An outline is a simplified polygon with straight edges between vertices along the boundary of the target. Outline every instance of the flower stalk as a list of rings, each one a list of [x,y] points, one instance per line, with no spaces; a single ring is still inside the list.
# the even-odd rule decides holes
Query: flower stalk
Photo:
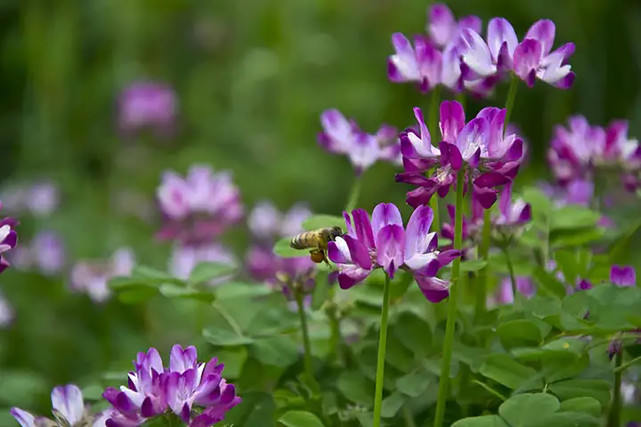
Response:
[[[608,419],[608,426],[620,426],[621,399],[621,392],[622,374],[623,370],[618,369],[621,367],[623,355],[623,351],[617,351],[615,358],[614,381],[613,396],[612,403]]]
[[[374,405],[374,427],[379,427],[381,423],[382,398],[384,378],[384,370],[386,349],[388,316],[390,295],[390,279],[386,273],[383,292],[383,303],[381,311],[381,319],[379,340],[377,362],[376,379]]]
[[[433,144],[438,145],[439,139],[435,136],[440,135],[439,122],[438,124],[439,114],[440,92],[440,87],[436,86],[432,91],[430,99],[430,104],[428,114],[428,127],[430,134],[434,138],[432,142]],[[429,203],[434,215],[433,226],[433,231],[440,232],[439,202],[438,197],[432,197]]]
[[[477,319],[486,311],[487,289],[488,267],[487,264],[479,273],[475,286],[476,294],[476,303],[475,312]],[[482,234],[481,235],[481,243],[479,247],[479,258],[487,262],[488,260],[491,236],[491,210],[489,209],[484,210]]]
[[[518,78],[516,74],[513,74],[511,78],[505,105],[506,112],[503,131],[505,135],[513,108],[518,87]]]
[[[304,296],[302,292],[297,292],[295,297],[296,301],[301,324],[301,331],[303,336],[304,358],[304,369],[306,374],[309,379],[314,379],[311,360],[311,348],[308,330],[306,315],[304,307]]]
[[[457,313],[457,301],[460,282],[460,257],[454,260],[452,268],[451,284],[448,304],[447,319],[440,379],[438,393],[434,426],[441,427],[444,419],[446,401],[448,393],[449,379],[455,324]],[[461,168],[458,172],[457,176],[456,193],[456,206],[455,223],[454,246],[454,250],[461,250],[462,246],[462,223],[463,205],[464,201],[463,196],[463,192],[465,184],[465,168]]]

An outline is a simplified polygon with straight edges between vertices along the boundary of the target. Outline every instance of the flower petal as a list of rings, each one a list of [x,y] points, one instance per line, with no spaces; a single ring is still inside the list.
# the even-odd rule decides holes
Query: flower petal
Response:
[[[456,143],[459,133],[465,126],[465,114],[462,105],[456,101],[443,101],[440,106],[440,120],[439,125],[442,136],[442,140],[453,144]]]
[[[534,84],[534,80],[536,76],[536,72],[542,55],[542,47],[538,40],[531,39],[524,39],[516,48],[514,52],[514,72],[531,88]]]
[[[431,240],[430,233],[430,228],[433,221],[434,214],[432,209],[428,206],[419,206],[412,214],[408,222],[406,232],[406,237],[405,256],[408,259],[417,254],[425,253]]]
[[[21,409],[16,407],[12,407],[10,411],[11,415],[17,420],[21,427],[36,427],[35,422],[35,417],[31,414]]]
[[[394,33],[392,36],[392,43],[396,53],[388,58],[388,76],[392,82],[416,81],[420,81],[420,74],[415,52],[407,38],[401,33]]]
[[[541,45],[542,55],[547,55],[551,50],[555,36],[555,25],[553,21],[547,19],[543,19],[536,22],[532,25],[526,34],[525,38],[537,40]]]
[[[351,260],[360,267],[366,269],[372,269],[372,264],[367,247],[364,246],[362,242],[349,236],[343,236],[343,239],[346,243],[349,249]]]
[[[427,29],[431,39],[439,46],[446,46],[454,36],[457,30],[457,23],[450,9],[444,4],[440,3],[436,3],[429,8],[428,19],[429,24]]]
[[[494,59],[498,60],[500,51],[503,44],[506,43],[507,54],[508,54],[510,60],[518,43],[518,39],[514,30],[510,22],[504,18],[492,18],[488,24],[487,41],[489,49]]]
[[[490,50],[488,46],[481,36],[476,32],[466,28],[462,33],[464,44],[465,46],[462,53],[462,61],[475,73],[481,77],[489,76],[497,72],[497,68],[493,62]]]
[[[378,233],[376,238],[377,258],[377,263],[382,266],[392,279],[395,272],[404,262],[405,234],[402,226],[394,224],[384,226]]]
[[[378,235],[379,231],[385,226],[390,225],[398,225],[402,227],[403,224],[401,215],[399,210],[393,203],[379,203],[374,209],[372,216],[372,230],[374,235]]]
[[[71,383],[67,385],[54,387],[51,394],[52,408],[59,412],[72,426],[82,419],[84,415],[84,404],[82,394],[79,388]]]
[[[367,248],[371,249],[375,249],[375,244],[374,237],[370,220],[368,213],[362,209],[356,209],[352,211],[352,219],[353,219],[356,238],[364,244]]]
[[[437,303],[449,296],[449,292],[450,282],[434,277],[427,277],[419,275],[415,275],[415,278],[420,290],[423,294],[430,302]]]
[[[635,269],[631,266],[624,266],[612,265],[610,273],[610,282],[619,286],[636,286],[636,276]]]

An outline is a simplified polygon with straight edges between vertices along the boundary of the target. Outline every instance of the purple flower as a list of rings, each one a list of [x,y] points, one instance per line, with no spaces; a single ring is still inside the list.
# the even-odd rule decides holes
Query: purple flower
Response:
[[[66,259],[64,245],[62,239],[56,232],[45,230],[37,233],[30,243],[26,244],[22,244],[11,253],[10,261],[19,269],[24,270],[36,269],[46,275],[54,275],[60,273],[64,267]]]
[[[191,346],[184,348],[177,344],[171,350],[169,368],[164,367],[158,351],[152,347],[146,353],[140,352],[134,362],[135,371],[129,373],[128,386],[121,386],[120,390],[110,387],[105,390],[103,397],[113,405],[112,412],[107,413],[106,427],[137,426],[154,417],[171,411],[182,419],[183,423],[193,426],[208,426],[223,420],[227,411],[238,404],[242,399],[236,395],[235,386],[226,382],[221,376],[224,366],[218,363],[217,358],[213,358],[207,363],[198,363],[196,347]],[[196,406],[203,409],[199,416],[191,410]]]
[[[131,274],[135,262],[133,252],[128,248],[121,248],[114,252],[110,259],[106,261],[96,260],[90,260],[80,261],[76,263],[71,272],[71,290],[78,292],[86,292],[93,301],[97,303],[101,303],[107,300],[110,296],[110,292],[107,283],[111,278],[118,276],[127,276]]]
[[[624,266],[612,265],[610,272],[610,282],[616,285],[624,287],[632,287],[636,286],[636,274],[635,269],[631,266]]]
[[[628,125],[626,121],[620,120],[613,121],[606,129],[590,125],[583,116],[572,116],[568,121],[568,128],[561,126],[556,127],[548,154],[548,159],[555,177],[563,186],[577,179],[590,180],[594,179],[595,172],[599,169],[619,171],[625,188],[633,192],[639,186],[639,174],[641,170],[641,147],[636,139],[630,139],[627,134]]]
[[[565,186],[554,185],[547,183],[543,183],[539,185],[544,194],[554,200],[556,206],[575,205],[585,206],[588,207],[593,198],[594,190],[594,183],[591,181],[583,179],[575,179],[565,184]]]
[[[151,129],[156,136],[170,136],[174,131],[178,107],[175,93],[171,87],[162,83],[141,81],[133,83],[120,94],[118,102],[118,119],[120,131],[124,134],[131,135],[147,128]]]
[[[460,58],[461,54],[459,40],[463,31],[468,28],[478,32],[481,26],[481,19],[475,16],[464,17],[457,22],[451,11],[446,5],[438,3],[431,6],[428,12],[428,23],[426,27],[428,35],[418,35],[414,37],[414,47],[402,33],[394,33],[391,40],[396,53],[388,58],[388,76],[391,82],[416,82],[421,91],[426,92],[439,84],[443,85],[457,92],[463,89],[464,83],[461,78]],[[486,91],[481,84],[469,82],[464,86],[480,95]]]
[[[54,387],[51,394],[52,410],[54,417],[69,426],[88,425],[91,423],[93,417],[86,411],[81,390],[75,385],[69,384],[67,385]],[[10,411],[11,415],[15,418],[22,427],[34,427],[54,425],[59,425],[54,422],[44,417],[35,417],[30,413],[19,408],[13,407]]]
[[[11,187],[3,192],[2,198],[6,209],[13,213],[24,212],[26,211],[35,216],[44,217],[48,216],[56,210],[59,204],[60,195],[60,191],[57,185],[51,180],[44,180],[29,184],[21,184]]]
[[[0,273],[2,272],[10,265],[4,256],[4,253],[14,248],[17,243],[17,234],[13,228],[17,225],[17,221],[9,217],[0,219]],[[2,206],[0,202],[0,210]]]
[[[611,360],[615,357],[614,356],[621,352],[623,347],[620,339],[614,338],[609,343],[607,351],[609,359]]]
[[[440,108],[440,127],[442,138],[438,148],[434,147],[421,111],[418,107],[413,109],[418,123],[418,130],[410,128],[400,134],[400,138],[405,172],[397,175],[397,181],[417,185],[418,188],[407,193],[407,203],[414,207],[427,204],[434,192],[443,198],[449,191],[450,186],[455,182],[457,171],[465,166],[468,170],[467,179],[473,179],[474,189],[479,201],[484,208],[489,208],[496,201],[496,192],[492,188],[509,183],[515,175],[523,157],[523,141],[514,134],[503,136],[503,129],[506,110],[488,107],[480,111],[477,117],[466,123],[462,105],[455,101],[444,101]],[[426,172],[436,166],[436,170],[428,177],[424,176]]]
[[[274,254],[272,247],[277,239],[283,237],[292,237],[303,231],[302,222],[311,215],[311,211],[304,204],[300,203],[293,206],[285,213],[281,213],[269,202],[260,202],[250,213],[248,222],[249,228],[255,243],[251,245],[247,252],[245,260],[247,270],[254,279],[265,282],[276,288],[280,289],[289,300],[294,298],[294,288],[305,293],[311,292],[315,284],[315,264],[308,255],[302,257],[284,258]]]
[[[184,280],[188,279],[194,267],[200,263],[205,262],[213,262],[223,264],[236,265],[236,260],[233,254],[226,248],[222,245],[217,243],[208,243],[210,244],[190,245],[186,245],[178,244],[174,245],[169,263],[169,271],[173,276]],[[228,277],[216,278],[214,284],[220,283],[230,278]]]
[[[462,62],[462,73],[465,80],[475,80],[494,77],[501,77],[508,71],[512,71],[531,88],[537,78],[557,87],[565,89],[569,88],[574,80],[574,75],[568,62],[569,57],[574,53],[574,43],[564,44],[555,51],[551,51],[555,36],[555,24],[549,20],[539,20],[531,26],[523,40],[519,43],[515,32],[511,24],[505,18],[494,18],[488,22],[487,41],[483,40],[478,31],[468,28],[464,30],[461,40]]]
[[[518,199],[514,202],[512,202],[511,195],[511,190],[512,184],[507,184],[503,190],[499,202],[499,216],[492,222],[499,226],[519,226],[529,222],[531,219],[531,208],[530,204],[526,203],[521,199]]]
[[[507,276],[500,283],[496,297],[496,302],[499,304],[511,304],[514,300],[512,290],[511,279]],[[533,296],[536,291],[534,284],[529,277],[522,276],[518,276],[515,278],[517,291],[528,298]]]
[[[336,109],[331,109],[323,112],[321,116],[321,123],[324,130],[318,136],[319,144],[331,153],[346,154],[358,174],[370,167],[379,159],[391,161],[397,164],[400,160],[400,151],[394,129],[384,124],[374,136],[362,131],[353,120],[349,121]]]
[[[10,326],[13,321],[15,317],[15,313],[13,308],[9,302],[1,292],[0,294],[0,328],[5,328]]]
[[[208,242],[231,226],[239,222],[243,215],[243,209],[238,188],[232,182],[231,174],[227,172],[214,173],[210,167],[196,165],[191,167],[185,178],[171,171],[165,172],[160,186],[157,190],[157,197],[164,217],[165,223],[158,235],[161,239],[176,240],[187,243],[195,243]]]
[[[338,280],[341,288],[348,289],[363,280],[376,268],[382,268],[392,279],[397,269],[404,269],[412,274],[425,297],[432,302],[438,302],[449,295],[449,282],[435,277],[439,270],[461,254],[458,250],[437,251],[438,241],[436,233],[428,233],[434,216],[432,210],[426,206],[421,206],[414,211],[405,230],[398,207],[390,203],[383,203],[376,206],[373,212],[371,221],[366,211],[359,209],[352,211],[351,217],[344,212],[347,229],[347,234],[328,244],[328,256],[339,268]]]

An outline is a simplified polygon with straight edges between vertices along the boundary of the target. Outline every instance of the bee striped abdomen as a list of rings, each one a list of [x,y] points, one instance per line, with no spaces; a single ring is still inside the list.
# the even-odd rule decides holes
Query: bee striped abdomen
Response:
[[[319,240],[317,231],[310,231],[306,232],[303,232],[292,238],[291,243],[290,241],[290,246],[295,249],[305,249],[309,248],[318,247]]]

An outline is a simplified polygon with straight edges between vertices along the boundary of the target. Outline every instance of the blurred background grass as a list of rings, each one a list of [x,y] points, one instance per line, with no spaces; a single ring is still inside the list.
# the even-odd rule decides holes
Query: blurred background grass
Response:
[[[315,211],[337,213],[343,207],[354,176],[348,161],[323,152],[316,144],[320,111],[334,106],[373,133],[383,121],[402,129],[413,122],[411,106],[428,106],[428,98],[409,85],[393,85],[386,79],[386,58],[392,51],[389,35],[398,30],[407,34],[423,32],[428,1],[338,0],[238,0],[232,1],[138,0],[47,1],[5,0],[0,3],[2,69],[0,77],[0,176],[3,185],[49,178],[61,185],[62,207],[48,219],[21,218],[20,238],[46,226],[63,234],[70,259],[106,256],[119,245],[131,245],[142,262],[164,267],[169,248],[152,239],[156,224],[130,212],[154,208],[153,195],[163,170],[171,168],[183,173],[194,162],[210,163],[215,169],[231,169],[247,206],[268,198],[284,209],[299,200],[307,200]],[[557,25],[556,46],[570,40],[577,44],[571,63],[577,76],[573,89],[562,92],[539,82],[533,90],[520,87],[512,119],[519,124],[531,147],[531,162],[520,183],[548,176],[544,158],[553,125],[564,121],[571,114],[582,113],[594,124],[605,124],[612,118],[629,118],[631,136],[641,136],[641,2],[633,0],[501,0],[485,1],[460,0],[448,2],[456,15],[477,14],[486,22],[494,15],[510,19],[520,38],[535,19],[551,18]],[[128,360],[149,344],[167,346],[185,334],[189,319],[174,323],[181,310],[148,328],[154,307],[145,312],[113,302],[96,310],[86,297],[70,296],[64,286],[67,278],[52,280],[11,270],[0,277],[1,286],[19,315],[12,329],[1,334],[0,403],[27,405],[35,399],[45,409],[50,385],[79,380],[109,369],[113,360]],[[158,141],[147,135],[132,140],[120,137],[116,124],[116,103],[119,91],[140,78],[171,84],[179,96],[178,130],[174,138]],[[379,163],[366,173],[361,205],[366,208],[383,199],[403,204],[405,188],[393,182],[394,167]],[[468,100],[468,115],[485,105],[503,105],[506,87],[500,87],[490,100]],[[35,394],[26,386],[7,386],[7,374],[33,376]],[[242,249],[246,237],[239,231],[228,236],[228,244]],[[155,307],[165,314],[167,305]]]

